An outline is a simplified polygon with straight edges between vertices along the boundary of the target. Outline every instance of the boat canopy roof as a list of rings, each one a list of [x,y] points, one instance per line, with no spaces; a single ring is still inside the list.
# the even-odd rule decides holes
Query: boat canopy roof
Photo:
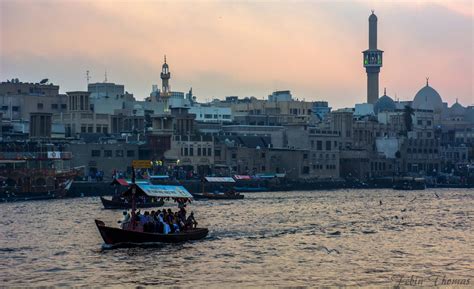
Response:
[[[124,186],[128,186],[133,183],[132,182],[132,181],[128,179],[114,179],[111,184],[112,185],[118,184]],[[149,181],[147,180],[136,180],[135,183],[138,184],[149,184]]]
[[[185,199],[189,200],[193,198],[191,194],[182,186],[164,185],[140,184],[136,184],[136,196],[145,195],[149,197],[181,199]],[[132,185],[128,190],[123,193],[124,196],[131,196],[133,187]]]
[[[258,174],[254,177],[257,178],[283,178],[287,175],[284,173],[278,173],[274,174],[268,173],[266,174]]]
[[[251,180],[252,178],[251,176],[247,175],[234,175],[234,179],[237,180]]]
[[[210,183],[235,183],[235,180],[231,177],[205,177],[205,180]]]
[[[150,175],[149,178],[152,179],[167,179],[170,177],[167,175]]]

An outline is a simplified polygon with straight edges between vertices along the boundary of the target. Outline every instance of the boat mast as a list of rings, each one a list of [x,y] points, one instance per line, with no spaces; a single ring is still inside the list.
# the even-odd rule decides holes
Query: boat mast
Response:
[[[131,183],[132,189],[132,203],[131,216],[132,220],[135,220],[136,201],[136,195],[135,172],[134,166],[132,166],[132,180],[131,178],[132,184]],[[134,223],[133,221],[132,223]]]

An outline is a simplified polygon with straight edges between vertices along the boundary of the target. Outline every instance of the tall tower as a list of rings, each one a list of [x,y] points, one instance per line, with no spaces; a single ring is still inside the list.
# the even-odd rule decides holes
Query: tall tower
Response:
[[[369,49],[364,51],[363,52],[363,64],[366,69],[367,77],[367,103],[375,104],[377,102],[379,95],[379,77],[380,67],[382,67],[382,57],[383,51],[378,49],[377,48],[377,18],[372,9],[372,13],[369,17]]]
[[[169,95],[170,89],[169,84],[170,74],[168,65],[166,62],[166,54],[164,57],[164,63],[162,66],[161,78],[162,80],[162,95]]]

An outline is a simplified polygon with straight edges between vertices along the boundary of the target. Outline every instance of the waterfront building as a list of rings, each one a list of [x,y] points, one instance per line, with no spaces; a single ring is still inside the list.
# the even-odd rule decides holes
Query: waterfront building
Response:
[[[1,82],[0,85],[0,110],[2,113],[2,118],[8,120],[12,121],[28,123],[30,119],[30,113],[59,113],[67,111],[67,96],[59,93],[59,86],[51,83],[46,79],[39,83],[33,83],[21,82],[17,79],[12,79],[11,81]]]
[[[67,92],[68,102],[69,106],[67,112],[63,113],[57,113],[53,115],[53,122],[65,125],[66,137],[76,137],[81,133],[97,133],[106,134],[110,133],[110,128],[111,118],[110,114],[104,114],[92,112],[89,105],[89,92],[85,91],[75,91],[71,92]]]
[[[71,142],[68,147],[73,153],[73,158],[71,162],[71,167],[82,167],[85,176],[95,176],[98,171],[104,172],[104,179],[111,179],[112,175],[115,170],[121,171],[125,171],[130,167],[133,160],[139,159],[139,149],[140,143],[128,143],[123,139],[110,139],[106,141],[88,143],[86,142]]]

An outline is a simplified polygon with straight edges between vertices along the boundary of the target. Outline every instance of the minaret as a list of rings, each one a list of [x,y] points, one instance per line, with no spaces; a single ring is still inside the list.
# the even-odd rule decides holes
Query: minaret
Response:
[[[170,91],[169,83],[170,75],[168,64],[166,62],[166,54],[164,57],[164,63],[162,67],[161,77],[162,81],[162,89],[161,94],[165,96],[168,96]]]
[[[367,103],[375,104],[377,102],[379,95],[379,83],[378,76],[379,78],[380,67],[382,67],[382,57],[383,51],[377,49],[377,18],[372,9],[372,13],[369,17],[369,49],[364,51],[363,52],[363,62],[366,69],[367,77]]]

